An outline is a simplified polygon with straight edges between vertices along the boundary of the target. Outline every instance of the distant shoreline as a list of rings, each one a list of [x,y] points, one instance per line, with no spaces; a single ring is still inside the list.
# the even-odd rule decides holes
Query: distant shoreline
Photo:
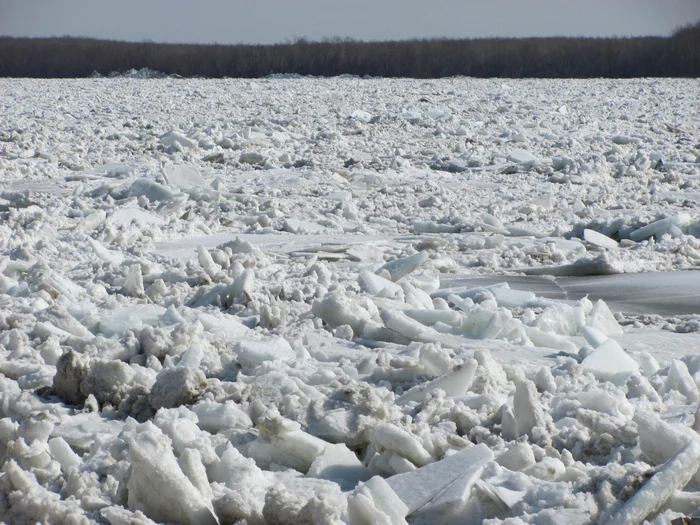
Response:
[[[439,78],[457,76],[484,78],[590,78],[700,77],[700,22],[678,29],[668,37],[586,38],[547,37],[543,38],[440,39],[372,42],[336,38],[319,41],[300,39],[294,42],[269,45],[166,44],[149,42],[138,43],[80,38],[22,38],[0,37],[0,77],[51,78],[81,78],[145,68],[168,75],[215,78],[259,78],[275,74],[325,76],[351,75],[377,77]]]

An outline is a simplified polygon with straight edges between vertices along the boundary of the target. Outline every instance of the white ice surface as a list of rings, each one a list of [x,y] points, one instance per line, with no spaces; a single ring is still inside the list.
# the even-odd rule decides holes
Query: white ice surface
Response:
[[[655,519],[655,523],[698,510],[695,437],[700,429],[700,254],[699,84],[692,79],[572,80],[371,79],[139,80],[147,71],[123,78],[79,80],[0,80],[5,103],[0,134],[0,521],[7,523],[327,523],[534,523],[567,525]]]

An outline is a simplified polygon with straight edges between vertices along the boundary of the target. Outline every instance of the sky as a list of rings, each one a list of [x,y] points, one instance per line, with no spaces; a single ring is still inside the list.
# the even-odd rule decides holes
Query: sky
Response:
[[[700,0],[0,0],[0,35],[29,37],[76,36],[134,41],[206,43],[275,43],[303,37],[313,40],[336,36],[367,40],[389,40],[438,37],[457,38],[547,36],[615,36],[666,35],[680,25],[700,21]]]

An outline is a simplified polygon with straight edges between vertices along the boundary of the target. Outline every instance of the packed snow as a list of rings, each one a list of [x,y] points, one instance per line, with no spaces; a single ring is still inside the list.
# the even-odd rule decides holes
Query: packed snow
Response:
[[[133,72],[121,78],[77,80],[0,80],[0,519],[9,524],[442,524],[660,524],[700,512],[700,141],[700,83],[696,80],[417,80],[278,78],[255,80],[186,80]]]

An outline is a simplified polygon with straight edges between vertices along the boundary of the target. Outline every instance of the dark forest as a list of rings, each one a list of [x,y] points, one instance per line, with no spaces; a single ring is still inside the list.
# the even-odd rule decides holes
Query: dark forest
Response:
[[[111,72],[145,68],[181,77],[263,77],[273,73],[327,76],[346,74],[364,76],[430,78],[457,76],[520,78],[577,78],[700,77],[700,23],[680,28],[668,37],[594,38],[531,38],[443,39],[373,42],[336,38],[319,41],[298,40],[274,45],[213,45],[138,43],[77,38],[0,38],[0,77],[59,78],[89,77],[96,72],[105,75]]]

